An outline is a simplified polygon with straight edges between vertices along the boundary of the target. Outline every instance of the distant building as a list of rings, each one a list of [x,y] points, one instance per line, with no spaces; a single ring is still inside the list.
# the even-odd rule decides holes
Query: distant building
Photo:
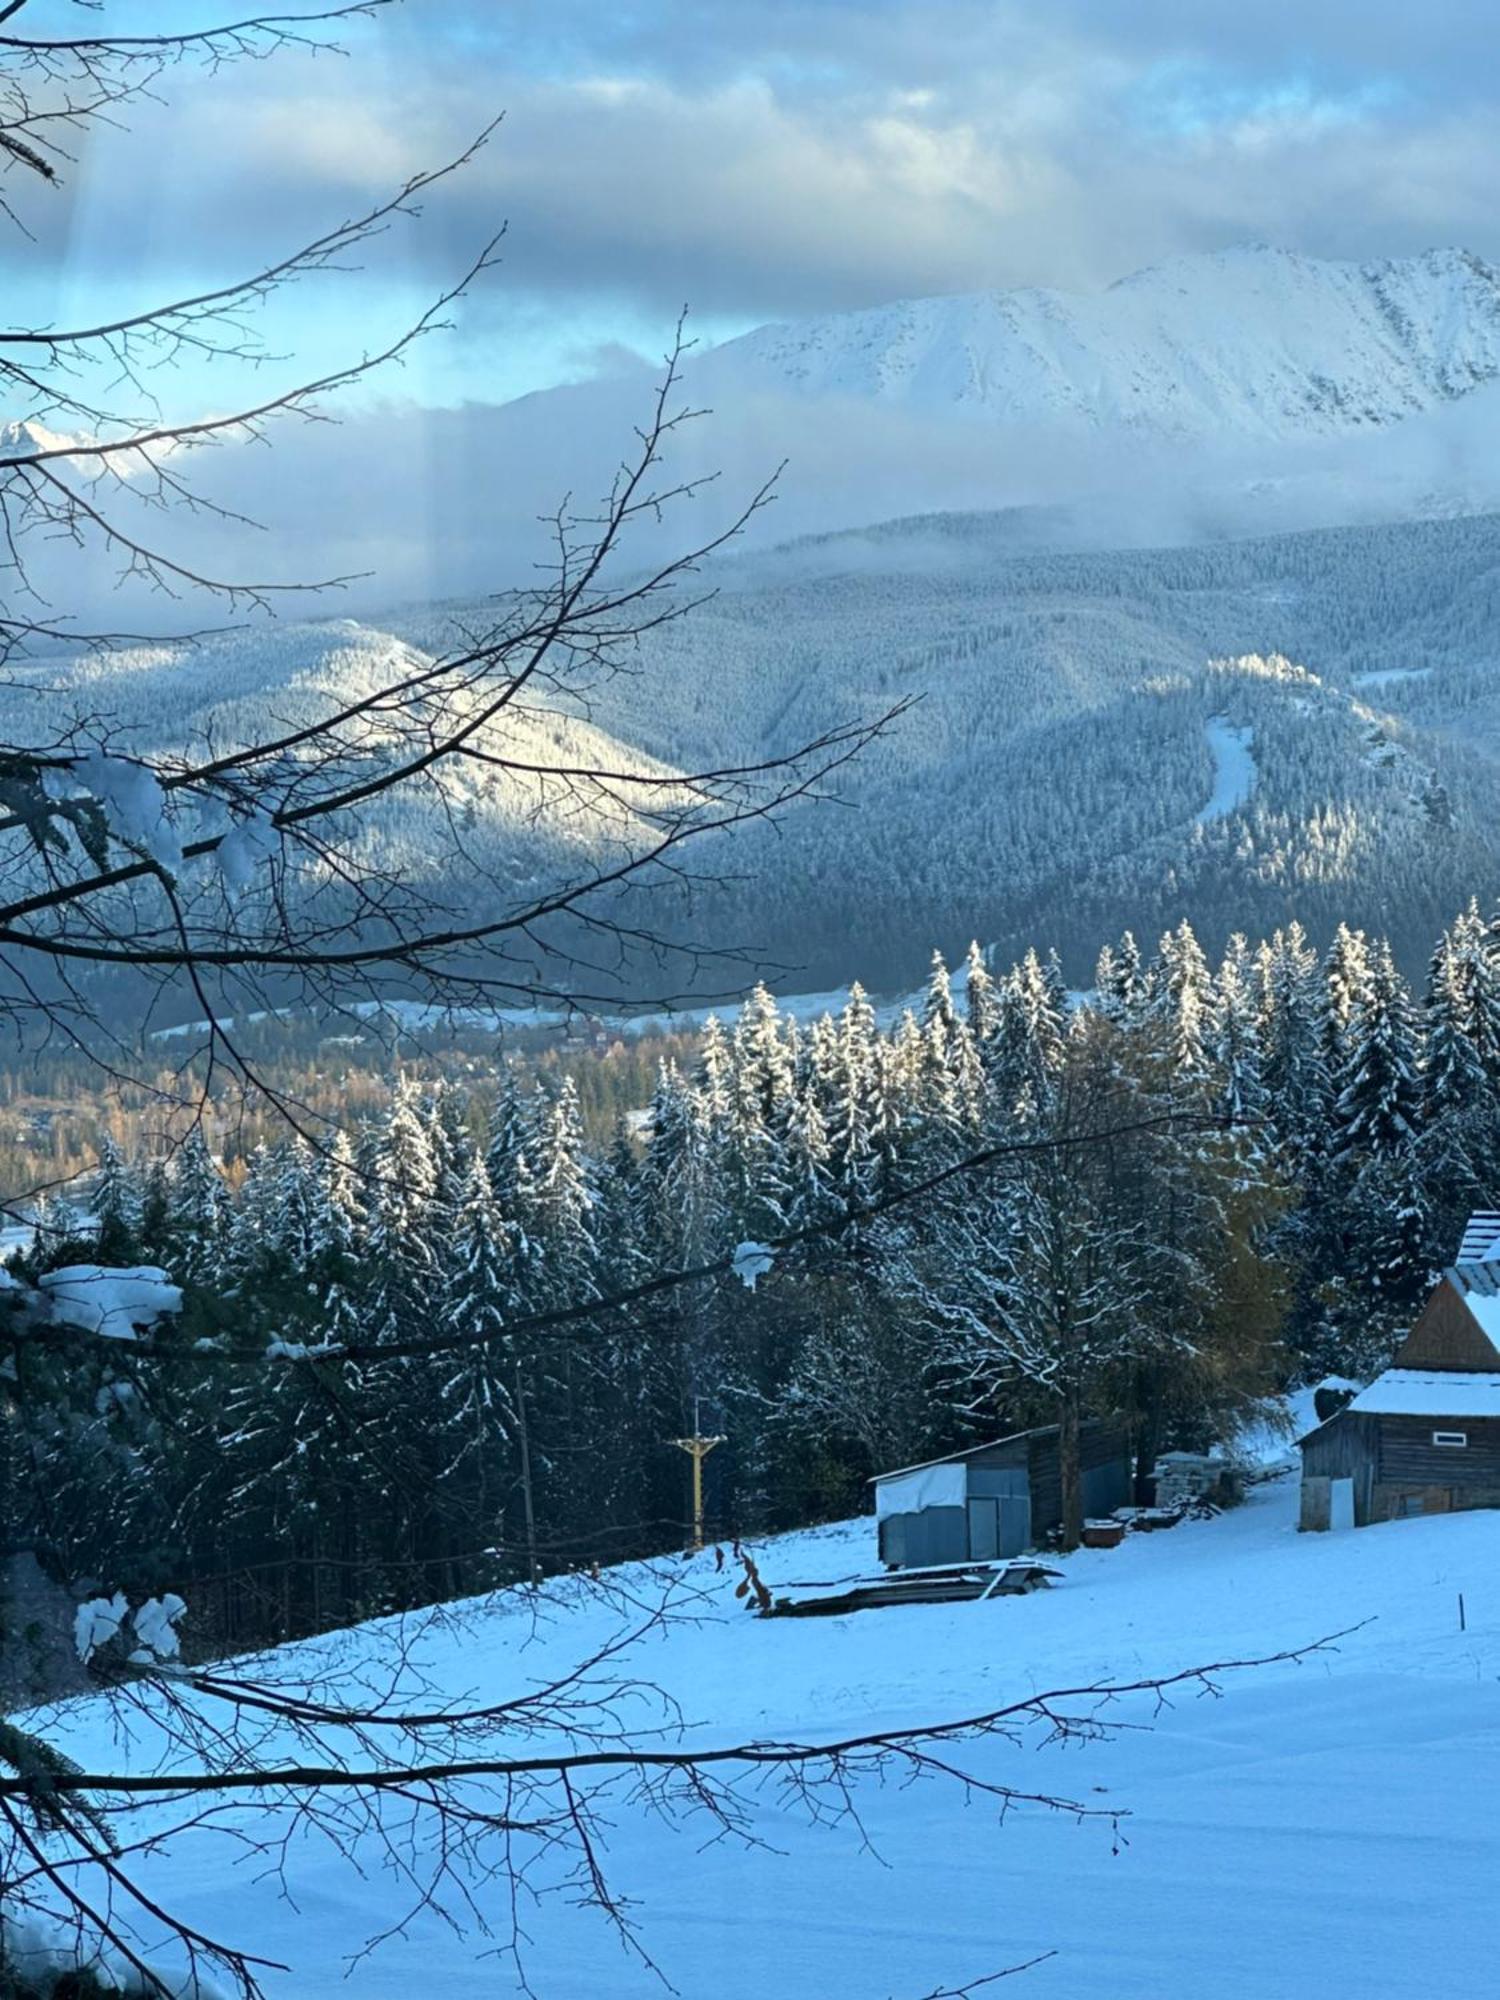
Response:
[[[889,1567],[916,1567],[1011,1558],[1036,1545],[1063,1521],[1058,1426],[1026,1430],[913,1466],[878,1475],[874,1480],[880,1559]],[[1115,1422],[1084,1422],[1079,1433],[1084,1510],[1091,1517],[1108,1515],[1130,1499],[1131,1467],[1125,1427]]]
[[[1483,1212],[1470,1219],[1456,1264],[1446,1271],[1390,1367],[1299,1442],[1302,1458],[1301,1526],[1305,1529],[1354,1526],[1411,1515],[1500,1506],[1500,1214]]]

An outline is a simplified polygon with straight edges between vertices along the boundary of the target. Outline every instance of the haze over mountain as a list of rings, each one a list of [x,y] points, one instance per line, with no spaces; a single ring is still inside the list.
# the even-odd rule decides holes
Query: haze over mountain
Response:
[[[783,459],[775,505],[750,526],[752,546],[937,511],[1032,510],[1013,529],[1029,546],[1148,546],[1500,508],[1500,273],[1462,249],[1367,265],[1331,262],[1255,246],[1173,259],[1094,293],[1024,290],[921,299],[769,327],[686,358],[679,402],[708,414],[674,434],[665,471],[674,479],[709,479],[690,507],[638,525],[635,553],[642,561],[723,529]],[[332,574],[351,578],[347,608],[379,614],[391,603],[476,593],[529,577],[546,552],[542,517],[568,493],[585,500],[602,492],[651,405],[655,376],[640,368],[503,402],[434,409],[396,404],[276,435],[274,450],[230,448],[193,458],[193,477],[211,497],[267,526],[253,549],[258,577],[279,584]],[[184,556],[221,572],[225,527],[208,515],[177,524]],[[119,565],[99,555],[95,602],[123,618]],[[31,557],[44,592],[52,563],[68,563],[68,590],[77,601],[82,564],[38,545]],[[160,625],[159,600],[135,614]],[[140,529],[154,526],[144,494]]]

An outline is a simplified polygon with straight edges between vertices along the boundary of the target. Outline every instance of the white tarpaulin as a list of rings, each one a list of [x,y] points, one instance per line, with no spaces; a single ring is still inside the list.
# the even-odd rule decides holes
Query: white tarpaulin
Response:
[[[965,1506],[967,1493],[967,1471],[964,1462],[951,1462],[916,1468],[878,1481],[875,1490],[877,1518],[913,1512],[936,1506]]]

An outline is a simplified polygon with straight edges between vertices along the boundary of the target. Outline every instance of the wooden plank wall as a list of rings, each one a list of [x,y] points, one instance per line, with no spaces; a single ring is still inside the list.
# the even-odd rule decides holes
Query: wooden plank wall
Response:
[[[1414,1486],[1435,1485],[1457,1489],[1480,1488],[1500,1490],[1500,1419],[1441,1419],[1388,1416],[1379,1418],[1379,1479],[1385,1483]],[[1431,1440],[1435,1430],[1462,1430],[1469,1440],[1465,1447],[1435,1447]]]

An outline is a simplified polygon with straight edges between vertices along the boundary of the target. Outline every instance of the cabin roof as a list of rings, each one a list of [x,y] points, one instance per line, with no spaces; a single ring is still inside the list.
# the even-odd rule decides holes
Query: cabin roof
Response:
[[[1465,1296],[1465,1303],[1471,1315],[1486,1337],[1497,1349],[1497,1362],[1500,1362],[1500,1292],[1485,1293],[1471,1293]]]
[[[1459,1262],[1445,1270],[1443,1275],[1452,1282],[1469,1303],[1477,1298],[1500,1296],[1500,1258],[1487,1261]]]
[[[940,1465],[960,1462],[984,1452],[1032,1437],[1056,1432],[1060,1428],[1056,1425],[1047,1425],[1018,1431],[910,1465],[873,1475],[866,1483],[875,1484]]]
[[[1500,1417],[1500,1371],[1469,1372],[1392,1368],[1383,1372],[1345,1407],[1351,1412],[1380,1415]]]
[[[1487,1209],[1473,1212],[1465,1227],[1458,1255],[1458,1263],[1483,1263],[1500,1259],[1500,1211]]]

